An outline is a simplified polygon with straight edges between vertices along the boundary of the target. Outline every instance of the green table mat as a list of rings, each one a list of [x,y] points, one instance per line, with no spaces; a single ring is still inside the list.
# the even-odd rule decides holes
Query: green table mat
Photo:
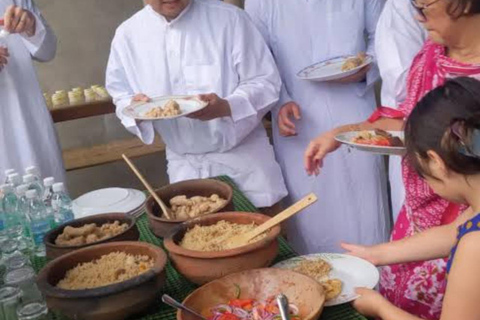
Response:
[[[187,280],[176,271],[169,261],[167,265],[167,280],[164,292],[167,293],[177,300],[182,301],[190,293],[198,287]],[[325,308],[320,319],[323,320],[365,320],[367,319],[355,311],[348,303],[340,306]],[[137,320],[176,320],[176,311],[162,303],[159,298],[159,302],[155,304],[149,309],[144,311],[144,313],[131,318]],[[232,185],[234,192],[233,200],[236,211],[257,212],[257,208],[241,193],[230,178],[226,177],[220,177],[216,179],[223,181]],[[136,221],[140,232],[140,241],[146,242],[163,247],[163,241],[155,236],[149,229],[148,223],[145,213]],[[275,262],[281,261],[287,259],[298,256],[284,240],[280,238],[279,254]],[[37,272],[47,263],[46,259],[35,257],[32,260],[33,265]],[[54,320],[63,318],[53,315]]]

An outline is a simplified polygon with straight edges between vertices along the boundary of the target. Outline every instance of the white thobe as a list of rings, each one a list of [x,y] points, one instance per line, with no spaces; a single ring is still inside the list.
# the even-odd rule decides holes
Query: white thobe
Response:
[[[377,61],[382,80],[382,88],[381,93],[382,105],[393,108],[397,108],[404,100],[406,96],[407,78],[413,59],[422,47],[427,37],[427,32],[415,18],[416,12],[409,0],[388,0],[385,5],[384,9],[377,25],[375,50],[376,48]],[[401,157],[390,157],[389,162],[389,174],[391,191],[392,211],[394,221],[396,221],[405,197],[405,191],[402,178],[401,161]]]
[[[285,84],[280,105],[289,101],[295,101],[300,105],[302,116],[300,121],[296,121],[297,137],[280,137],[276,124],[274,128],[274,144],[277,157],[283,170],[290,196],[290,203],[313,191],[319,196],[318,202],[296,216],[288,223],[288,239],[299,253],[328,252],[340,251],[339,241],[348,241],[367,245],[382,242],[388,239],[389,228],[385,170],[381,157],[357,151],[349,152],[345,147],[327,157],[321,175],[316,178],[309,178],[304,170],[303,155],[308,143],[321,133],[341,125],[363,121],[372,113],[376,106],[373,86],[378,77],[378,71],[375,66],[369,73],[366,82],[350,84],[319,83],[297,79],[296,74],[306,66],[338,56],[366,52],[374,56],[374,39],[375,27],[383,6],[383,0],[329,0],[317,1],[295,0],[247,0],[245,7],[264,35],[273,53]],[[273,117],[277,119],[278,111],[277,107]],[[364,41],[368,34],[368,43]]]
[[[8,6],[13,5],[21,6],[34,14],[36,21],[36,33],[32,37],[22,34],[12,34],[5,39],[10,55],[8,63],[0,74],[0,177],[6,169],[14,169],[21,173],[28,166],[34,165],[39,169],[41,176],[53,176],[58,181],[65,181],[65,176],[61,153],[53,123],[40,88],[32,59],[44,62],[54,58],[56,51],[56,37],[41,15],[38,9],[31,0],[0,0],[0,16],[4,13]]]
[[[192,0],[189,6],[174,20],[169,22],[148,5],[119,27],[113,40],[106,78],[107,89],[114,99],[118,116],[125,127],[148,144],[153,142],[155,131],[160,134],[167,146],[168,172],[170,182],[221,175],[229,175],[253,203],[258,207],[270,206],[281,200],[287,193],[279,165],[275,161],[273,149],[261,121],[263,117],[278,100],[281,82],[275,63],[262,37],[244,11],[230,5],[210,0]],[[141,123],[137,125],[134,120],[123,115],[122,110],[131,103],[132,95],[143,93],[151,97],[167,95],[193,95],[212,92],[224,98],[230,103],[232,116],[204,122],[187,118]]]

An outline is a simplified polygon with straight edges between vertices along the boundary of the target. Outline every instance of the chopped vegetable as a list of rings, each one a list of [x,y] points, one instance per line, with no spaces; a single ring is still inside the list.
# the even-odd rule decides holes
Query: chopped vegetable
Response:
[[[253,299],[239,299],[237,298],[232,300],[227,304],[221,304],[214,307],[211,311],[211,316],[208,320],[281,320],[281,316],[274,296],[264,301],[260,301]],[[299,310],[297,306],[290,304],[289,309],[291,320],[301,320],[299,314]],[[236,285],[238,292],[240,288]]]

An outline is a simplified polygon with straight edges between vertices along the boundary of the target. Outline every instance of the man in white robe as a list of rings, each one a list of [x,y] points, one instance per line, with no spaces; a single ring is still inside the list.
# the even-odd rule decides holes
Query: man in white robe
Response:
[[[406,92],[407,76],[414,58],[420,50],[427,38],[427,32],[415,18],[416,12],[410,0],[388,0],[381,15],[377,26],[375,46],[378,66],[382,80],[381,101],[383,106],[394,108],[398,108],[400,104],[405,100]],[[391,191],[392,211],[394,221],[396,221],[405,197],[405,191],[402,178],[401,165],[401,157],[390,157],[389,162],[389,174]]]
[[[147,144],[152,144],[156,132],[160,134],[167,147],[168,172],[171,183],[188,179],[205,178],[221,175],[229,175],[253,203],[258,207],[272,206],[286,196],[286,189],[279,165],[275,161],[273,149],[261,121],[263,117],[278,100],[281,82],[275,63],[262,37],[243,10],[219,1],[205,0],[146,0],[147,6],[125,22],[119,27],[113,40],[106,76],[106,85],[117,107],[116,111],[124,126]],[[134,100],[145,100],[151,97],[166,95],[199,95],[209,103],[208,107],[191,118],[184,117],[175,120],[149,121],[138,123],[122,114],[122,110]]]
[[[299,253],[330,252],[340,251],[339,242],[344,241],[368,245],[388,240],[389,228],[385,170],[382,157],[355,151],[349,152],[346,148],[327,158],[321,175],[316,178],[307,176],[303,163],[303,154],[310,141],[320,133],[340,125],[366,119],[375,109],[374,83],[378,80],[378,70],[374,66],[338,83],[323,83],[300,80],[295,76],[299,71],[315,63],[336,57],[364,52],[374,56],[374,40],[375,28],[383,6],[383,0],[325,0],[321,1],[293,0],[246,0],[245,7],[264,36],[272,51],[283,79],[284,83],[278,108],[274,109],[274,144],[277,158],[283,170],[289,193],[289,204],[312,191],[318,195],[319,201],[292,219],[288,224],[288,240]]]
[[[34,67],[33,60],[44,62],[52,60],[55,56],[57,40],[54,34],[46,22],[42,17],[39,10],[31,0],[0,0],[0,16],[4,21],[4,28],[12,34],[1,40],[0,50],[0,176],[8,169],[14,169],[21,174],[25,167],[33,165],[39,169],[42,176],[54,176],[57,181],[65,181],[65,173],[61,153],[52,120],[40,88]]]

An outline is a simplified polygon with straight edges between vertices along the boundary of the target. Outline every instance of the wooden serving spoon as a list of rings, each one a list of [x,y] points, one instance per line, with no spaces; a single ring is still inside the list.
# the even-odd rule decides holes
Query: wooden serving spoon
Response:
[[[159,197],[151,186],[142,175],[136,167],[131,161],[125,154],[122,154],[122,156],[125,161],[131,169],[143,184],[157,203],[161,209],[163,213],[167,219],[171,220],[173,216],[173,214],[166,204]]]
[[[247,243],[251,240],[263,233],[278,225],[312,204],[316,202],[318,199],[315,194],[311,193],[293,205],[267,221],[253,230],[244,234],[239,235],[226,239],[225,242],[232,243]]]

